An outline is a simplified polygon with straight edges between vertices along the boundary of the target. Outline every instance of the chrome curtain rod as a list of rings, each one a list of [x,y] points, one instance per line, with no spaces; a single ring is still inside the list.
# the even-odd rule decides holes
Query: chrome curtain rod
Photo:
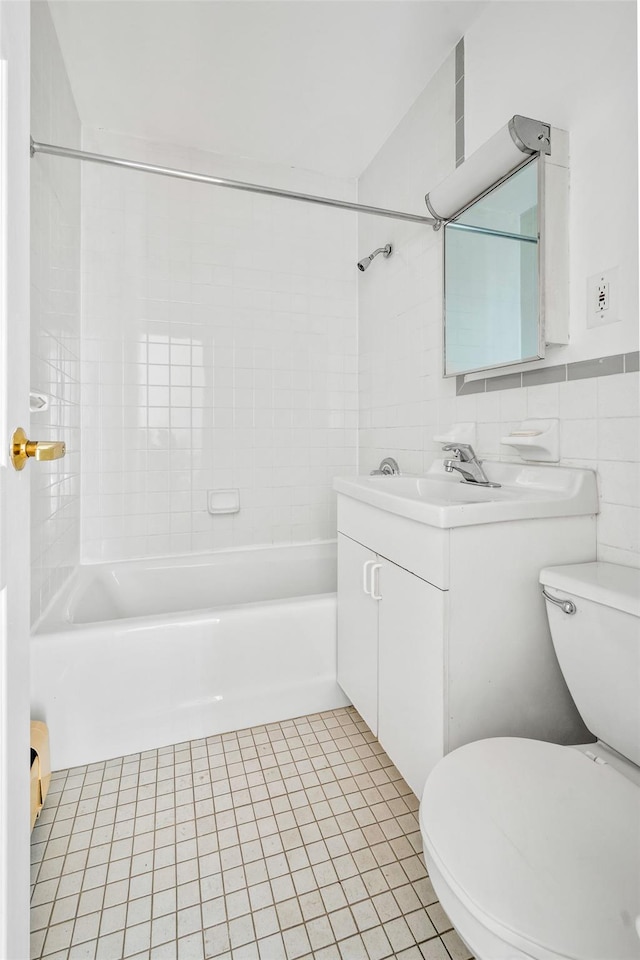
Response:
[[[355,203],[327,198],[240,181],[151,164],[49,144],[38,142],[31,139],[31,156],[40,153],[105,164],[139,171],[248,192],[274,196],[395,219],[420,223],[431,226],[435,225],[436,221],[428,217]]]
[[[466,224],[455,221],[446,221],[446,226],[459,230],[506,239],[511,239],[522,242],[533,243],[535,244],[539,242],[539,237],[513,233],[499,230],[488,227],[477,226],[470,224]]]

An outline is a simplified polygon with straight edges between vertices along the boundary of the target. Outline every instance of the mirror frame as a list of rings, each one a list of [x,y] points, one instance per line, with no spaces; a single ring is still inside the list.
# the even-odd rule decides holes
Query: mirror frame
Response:
[[[546,165],[543,156],[535,155],[526,158],[521,164],[485,190],[443,224],[442,269],[442,303],[443,307],[442,328],[443,335],[442,348],[442,377],[447,379],[474,373],[512,367],[545,359],[546,338],[545,333],[545,265],[547,261],[545,241],[546,237],[546,179],[545,175]],[[496,190],[530,163],[537,163],[537,252],[538,286],[537,353],[530,356],[493,364],[447,372],[446,250],[446,227],[455,221],[479,201]]]

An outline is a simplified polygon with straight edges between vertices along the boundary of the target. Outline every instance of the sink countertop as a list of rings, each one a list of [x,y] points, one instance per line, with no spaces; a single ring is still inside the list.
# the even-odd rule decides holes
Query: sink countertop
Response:
[[[498,488],[486,487],[462,482],[458,473],[446,474],[442,462],[437,460],[426,475],[357,476],[335,478],[333,486],[338,493],[394,514],[436,527],[445,528],[527,519],[597,514],[598,510],[596,474],[590,470],[551,465],[518,464],[495,461],[482,461],[489,480],[503,484]]]

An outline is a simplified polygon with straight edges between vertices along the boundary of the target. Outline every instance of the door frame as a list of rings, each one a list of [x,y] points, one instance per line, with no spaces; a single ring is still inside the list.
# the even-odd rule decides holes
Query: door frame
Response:
[[[30,708],[29,683],[29,530],[29,471],[15,472],[9,460],[9,439],[17,425],[29,426],[29,312],[30,138],[30,3],[0,0],[0,273],[0,870],[0,956],[9,960],[22,960],[29,956],[29,825],[30,808],[28,759]]]

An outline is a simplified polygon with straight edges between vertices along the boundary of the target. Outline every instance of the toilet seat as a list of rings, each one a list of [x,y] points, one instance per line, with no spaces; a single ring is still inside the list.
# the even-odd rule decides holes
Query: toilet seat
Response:
[[[640,940],[635,921],[640,914],[640,787],[606,763],[597,763],[578,750],[553,744],[516,738],[498,738],[471,743],[447,755],[433,770],[424,789],[420,810],[420,823],[427,859],[431,859],[452,893],[472,917],[500,941],[537,960],[565,958],[577,960],[639,960]]]

